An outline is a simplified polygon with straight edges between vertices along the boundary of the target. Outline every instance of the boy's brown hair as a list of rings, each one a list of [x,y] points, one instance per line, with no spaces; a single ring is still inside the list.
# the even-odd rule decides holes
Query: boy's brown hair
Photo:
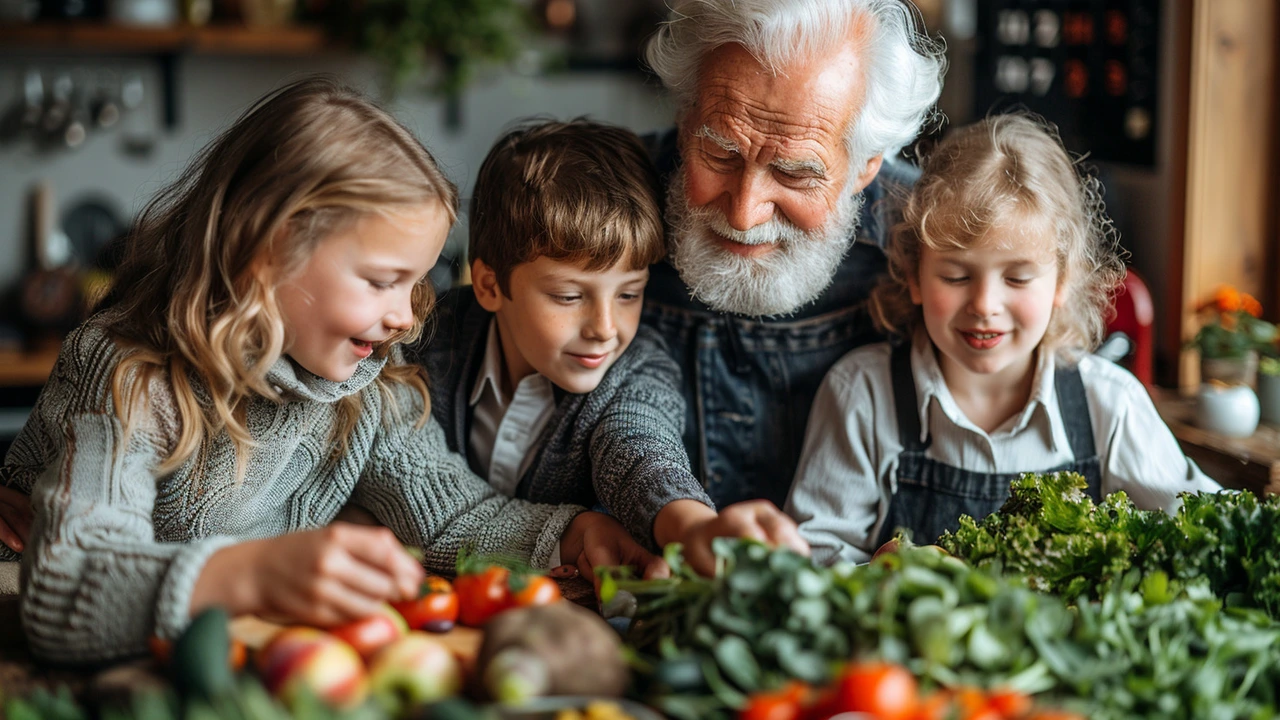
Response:
[[[630,270],[639,270],[661,259],[665,253],[661,200],[656,172],[639,138],[629,130],[580,118],[566,122],[539,122],[522,125],[500,138],[484,160],[477,177],[469,218],[469,260],[480,260],[494,270],[502,293],[509,296],[509,276],[516,266],[543,257],[583,265],[589,271],[605,270],[624,260]]]

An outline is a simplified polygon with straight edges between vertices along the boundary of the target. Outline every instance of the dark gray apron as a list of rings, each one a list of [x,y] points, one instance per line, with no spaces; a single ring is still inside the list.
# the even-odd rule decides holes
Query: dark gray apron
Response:
[[[1033,468],[1007,473],[983,473],[950,466],[925,456],[933,438],[921,441],[920,415],[908,344],[893,348],[891,359],[891,371],[900,440],[904,447],[898,458],[897,487],[876,546],[891,540],[899,527],[909,530],[912,541],[919,545],[934,543],[945,531],[958,529],[960,515],[967,514],[979,520],[999,510],[1009,495],[1010,484],[1024,472],[1074,472],[1083,475],[1088,483],[1087,492],[1096,502],[1100,502],[1101,482],[1100,461],[1096,452],[1086,394],[1078,369],[1058,366],[1055,373],[1055,389],[1059,409],[1074,458],[1071,462],[1049,469]]]

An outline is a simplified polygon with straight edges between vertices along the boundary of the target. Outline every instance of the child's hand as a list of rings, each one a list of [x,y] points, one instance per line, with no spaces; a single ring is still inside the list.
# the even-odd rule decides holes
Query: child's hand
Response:
[[[684,557],[693,569],[706,576],[715,572],[715,560],[711,542],[716,537],[732,537],[756,539],[775,547],[785,547],[803,555],[809,555],[809,546],[800,536],[795,522],[772,503],[765,500],[749,500],[730,505],[717,513],[707,508],[701,516],[687,523],[676,539],[683,544]],[[683,501],[675,501],[669,507]],[[660,512],[659,523],[663,519]]]
[[[564,562],[575,562],[584,578],[596,584],[594,568],[598,566],[630,566],[641,572],[646,579],[669,577],[670,570],[664,561],[638,544],[617,520],[602,513],[587,511],[576,516],[561,537],[561,555]]]
[[[16,552],[21,552],[25,546],[25,541],[28,537],[33,519],[33,513],[29,496],[25,495],[18,491],[8,487],[0,486],[0,541]]]
[[[320,626],[338,625],[375,614],[383,602],[414,598],[425,573],[419,563],[406,552],[390,530],[337,523],[324,528],[239,544],[215,553],[209,560],[193,594],[191,611],[194,615],[206,605],[222,604],[233,614],[248,612]]]

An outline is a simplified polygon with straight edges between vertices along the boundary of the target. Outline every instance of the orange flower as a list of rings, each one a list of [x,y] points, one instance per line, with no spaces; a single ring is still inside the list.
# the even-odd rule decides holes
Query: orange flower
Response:
[[[1262,310],[1260,302],[1256,298],[1244,292],[1241,296],[1241,309],[1245,312],[1254,317],[1260,317]]]
[[[1214,296],[1214,301],[1219,312],[1227,313],[1236,311],[1242,309],[1242,300],[1241,293],[1231,286],[1223,286],[1219,287]]]

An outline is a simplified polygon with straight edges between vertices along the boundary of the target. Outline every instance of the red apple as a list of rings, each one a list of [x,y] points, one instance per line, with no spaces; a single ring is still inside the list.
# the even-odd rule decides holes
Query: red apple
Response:
[[[409,631],[403,616],[389,605],[384,603],[379,613],[340,627],[329,629],[330,634],[345,642],[355,649],[363,659],[367,660],[381,648],[402,637]]]
[[[291,627],[279,632],[256,654],[256,665],[265,685],[272,693],[290,703],[304,689],[333,706],[348,708],[360,704],[367,695],[368,683],[363,662],[354,649],[344,642],[321,630],[308,627]]]
[[[374,657],[369,667],[370,684],[375,697],[394,712],[402,712],[409,707],[431,702],[457,694],[462,688],[462,670],[458,661],[446,646],[426,633],[413,631],[379,651]]]

